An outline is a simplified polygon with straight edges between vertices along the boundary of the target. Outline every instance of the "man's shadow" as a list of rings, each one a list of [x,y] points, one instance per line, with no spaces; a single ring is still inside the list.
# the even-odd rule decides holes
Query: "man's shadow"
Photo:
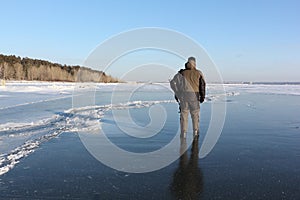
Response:
[[[173,176],[173,181],[170,188],[173,195],[178,199],[198,199],[203,190],[203,175],[198,163],[199,158],[198,157],[199,152],[198,139],[195,139],[192,144],[190,158],[188,158],[188,153],[187,148],[186,139],[181,139],[180,152],[181,156],[179,161],[179,165]]]

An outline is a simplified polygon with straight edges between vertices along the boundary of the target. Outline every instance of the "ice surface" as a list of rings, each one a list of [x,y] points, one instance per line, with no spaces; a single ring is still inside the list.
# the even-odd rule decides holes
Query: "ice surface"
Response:
[[[174,100],[165,100],[161,101],[132,101],[124,103],[91,106],[69,109],[54,115],[52,117],[35,121],[37,122],[26,123],[22,122],[16,123],[11,122],[0,124],[0,139],[1,143],[0,150],[1,154],[0,159],[0,175],[6,173],[11,169],[24,157],[35,151],[41,143],[47,141],[65,131],[72,132],[96,130],[100,128],[99,124],[105,112],[114,109],[122,109],[141,108],[150,107],[151,105],[165,103],[174,103]],[[106,87],[111,87],[114,85],[109,85]]]
[[[72,97],[74,90],[79,85],[75,83],[49,82],[16,82],[18,81],[10,82],[8,81],[5,87],[0,85],[0,113],[7,113],[0,115],[0,175],[4,174],[14,167],[21,159],[27,156],[38,148],[40,144],[53,138],[66,131],[71,132],[96,130],[102,127],[98,126],[106,112],[115,109],[134,109],[149,107],[156,104],[175,103],[172,93],[169,87],[169,83],[143,83],[139,84],[135,83],[107,84],[99,83],[81,84],[80,87],[91,87],[101,92],[124,91],[141,91],[145,93],[150,92],[161,92],[166,95],[165,90],[170,92],[169,98],[160,100],[135,100],[119,103],[90,106],[60,110],[51,107],[50,113],[54,114],[40,119],[40,117],[32,117],[32,111],[28,106],[34,106],[42,103],[45,107],[58,100]],[[235,96],[244,93],[256,93],[286,95],[300,95],[300,85],[264,85],[228,84],[224,85],[214,84],[207,84],[207,96],[206,100],[208,102],[221,100],[225,97]],[[27,114],[20,117],[20,112]],[[31,116],[30,121],[26,115]],[[15,121],[6,120],[14,118]],[[66,105],[65,108],[71,107]]]
[[[0,176],[6,173],[16,165],[22,158],[27,156],[31,153],[35,151],[35,150],[41,143],[49,140],[52,138],[57,136],[60,132],[54,132],[54,133],[46,135],[34,140],[30,140],[26,142],[22,145],[21,146],[16,148],[6,155],[4,154],[0,155]]]

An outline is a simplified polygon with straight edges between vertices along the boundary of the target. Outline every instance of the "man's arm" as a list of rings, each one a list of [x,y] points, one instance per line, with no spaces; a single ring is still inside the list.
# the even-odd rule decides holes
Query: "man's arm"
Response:
[[[199,89],[200,99],[200,103],[204,102],[206,91],[206,83],[204,77],[202,73],[200,73],[201,75],[199,81]]]
[[[180,81],[182,77],[181,73],[179,72],[181,71],[179,71],[170,82],[171,89],[174,91],[174,96],[177,102],[179,102],[179,100],[181,96],[181,91],[182,93],[181,88]]]

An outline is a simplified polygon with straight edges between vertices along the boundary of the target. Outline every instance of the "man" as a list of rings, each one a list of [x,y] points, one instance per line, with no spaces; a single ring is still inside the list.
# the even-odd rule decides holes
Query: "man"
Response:
[[[201,71],[196,69],[196,59],[193,57],[189,57],[184,70],[182,68],[174,77],[170,83],[171,87],[175,93],[175,98],[180,104],[180,115],[181,137],[186,139],[186,135],[188,127],[188,113],[190,112],[192,120],[193,130],[193,135],[196,140],[199,135],[199,118],[200,106],[199,102],[203,104],[205,97],[205,89],[206,85],[204,77]]]

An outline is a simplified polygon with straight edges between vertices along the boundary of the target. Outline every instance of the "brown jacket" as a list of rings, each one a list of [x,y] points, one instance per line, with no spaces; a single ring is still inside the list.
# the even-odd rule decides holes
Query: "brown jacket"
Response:
[[[186,64],[186,69],[180,71],[181,74],[184,78],[184,86],[183,86],[185,94],[186,93],[195,93],[199,100],[202,96],[203,100],[205,97],[205,90],[206,84],[203,73],[195,68],[189,65],[189,63]]]

